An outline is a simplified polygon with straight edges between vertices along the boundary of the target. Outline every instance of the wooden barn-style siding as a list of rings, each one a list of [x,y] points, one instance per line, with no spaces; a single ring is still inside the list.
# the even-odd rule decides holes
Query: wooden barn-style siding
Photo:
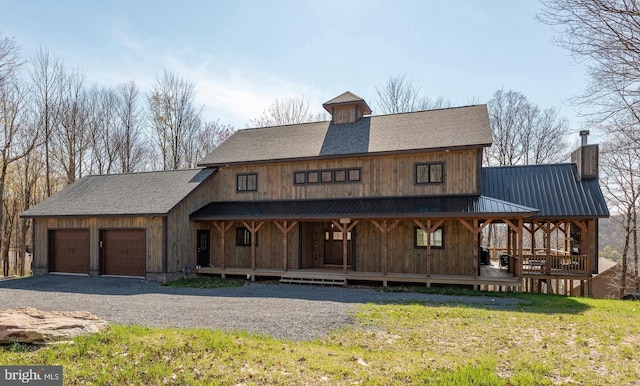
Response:
[[[455,219],[444,222],[445,245],[442,249],[432,248],[431,273],[437,275],[462,275],[473,276],[473,235]],[[324,261],[325,245],[324,234],[328,224],[324,222],[302,222],[292,229],[288,236],[288,268],[295,269],[321,268],[325,266]],[[389,273],[426,274],[426,249],[418,249],[414,247],[414,234],[416,226],[413,221],[401,221],[389,236]],[[369,220],[361,220],[354,229],[356,263],[354,268],[361,272],[381,272],[383,267],[382,256],[382,239],[379,231]],[[271,222],[265,222],[258,232],[256,250],[256,268],[284,269],[282,232]],[[243,226],[241,222],[234,222],[225,234],[226,268],[251,268],[251,246],[236,246],[236,228]],[[212,247],[210,265],[216,267],[223,267],[220,231],[209,222],[198,222],[195,229],[210,229]]]
[[[36,218],[34,222],[34,245],[38,247],[34,248],[34,269],[40,272],[49,272],[49,265],[49,245],[48,238],[49,230],[64,229],[89,229],[89,247],[90,259],[89,266],[90,274],[95,275],[99,274],[100,266],[100,250],[99,246],[100,230],[113,229],[129,229],[134,228],[146,230],[146,272],[160,274],[163,268],[162,258],[163,254],[163,219],[150,217],[106,217],[74,218]]]
[[[214,178],[219,181],[219,185],[227,188],[217,190],[214,194],[213,201],[243,201],[361,197],[406,196],[454,194],[479,194],[479,149],[470,149],[441,152],[427,152],[415,154],[342,158],[261,164],[221,166]],[[350,168],[361,168],[361,182],[341,182],[308,184],[298,185],[294,184],[294,172],[300,171],[345,169]],[[415,163],[437,163],[444,163],[444,183],[416,185],[415,180]],[[236,192],[236,174],[257,173],[258,181],[257,192]]]
[[[190,214],[208,203],[212,201],[212,197],[215,191],[221,188],[216,183],[216,177],[215,174],[201,184],[170,211],[167,217],[167,273],[172,273],[181,272],[184,267],[196,265],[197,256],[196,251],[196,246],[195,231],[192,231],[193,225],[189,217]]]

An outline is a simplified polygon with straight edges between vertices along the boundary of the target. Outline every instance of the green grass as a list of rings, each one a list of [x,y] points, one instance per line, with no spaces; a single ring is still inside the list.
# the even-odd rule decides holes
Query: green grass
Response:
[[[196,277],[194,278],[184,278],[173,281],[168,281],[163,285],[178,288],[203,288],[207,289],[216,288],[234,288],[243,286],[244,282],[240,280],[224,279],[216,277]]]
[[[274,384],[379,385],[396,384],[457,385],[637,385],[640,375],[640,302],[611,301],[546,295],[518,294],[524,301],[508,310],[488,307],[429,303],[394,304],[370,304],[361,306],[354,316],[354,325],[334,332],[325,338],[313,341],[295,342],[244,333],[196,329],[157,329],[114,325],[104,333],[77,338],[72,345],[54,345],[32,350],[28,346],[11,345],[0,348],[0,364],[24,365],[43,364],[64,366],[65,384],[125,385],[130,384],[242,384],[251,385]]]

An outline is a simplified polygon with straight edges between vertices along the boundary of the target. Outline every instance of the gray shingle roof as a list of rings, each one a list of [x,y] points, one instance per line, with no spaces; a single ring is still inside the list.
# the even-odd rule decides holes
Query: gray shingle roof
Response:
[[[466,216],[472,218],[479,218],[509,216],[520,216],[527,217],[536,213],[534,209],[482,196],[465,195],[458,196],[385,197],[367,198],[328,199],[235,202],[212,202],[190,215],[191,220],[264,220],[335,219],[339,217],[348,217],[357,219],[370,218],[392,218],[453,217]]]
[[[354,123],[348,124],[332,125],[330,121],[252,129],[239,130],[198,163],[202,166],[211,166],[237,163],[262,162],[331,156],[343,156],[391,152],[402,152],[475,146],[489,146],[492,141],[492,132],[490,127],[486,105],[472,106],[377,116],[365,117]]]
[[[165,215],[191,192],[210,176],[214,173],[215,169],[192,169],[168,171],[88,176],[81,179],[63,189],[37,205],[21,214],[22,217],[88,216],[117,215]]]
[[[498,199],[530,207],[539,209],[538,218],[582,218],[609,217],[609,212],[597,179],[578,180],[577,175],[577,168],[575,164],[552,164],[550,165],[536,165],[493,167],[482,168],[481,183],[481,194]]]
[[[366,115],[371,114],[372,111],[364,99],[348,91],[324,103],[323,106],[331,115],[332,112],[330,106],[350,105],[356,105],[361,108],[362,114]]]

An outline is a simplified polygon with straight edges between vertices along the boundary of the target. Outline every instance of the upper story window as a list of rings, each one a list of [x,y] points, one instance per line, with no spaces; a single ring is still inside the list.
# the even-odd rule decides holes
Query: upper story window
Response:
[[[432,163],[428,164],[416,164],[416,183],[419,184],[438,183],[442,183],[444,179],[444,163]]]
[[[257,191],[257,174],[253,173],[247,174],[237,174],[237,192],[252,191]]]
[[[343,169],[316,170],[308,171],[298,171],[294,172],[294,184],[299,185],[305,184],[328,183],[361,182],[361,168],[345,168]]]
[[[444,248],[444,231],[442,227],[438,227],[435,231],[431,233],[431,248]],[[414,248],[427,248],[427,234],[421,227],[416,227],[415,229]]]

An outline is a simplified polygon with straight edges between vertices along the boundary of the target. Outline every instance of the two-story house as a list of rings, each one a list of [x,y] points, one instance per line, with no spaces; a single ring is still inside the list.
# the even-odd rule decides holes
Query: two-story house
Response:
[[[22,214],[34,218],[35,269],[37,273],[59,271],[60,261],[66,261],[65,242],[55,239],[68,228],[84,233],[81,274],[108,274],[108,264],[126,251],[106,250],[104,237],[135,227],[140,231],[137,243],[144,247],[137,258],[138,270],[132,276],[168,278],[191,268],[206,274],[276,277],[285,282],[335,282],[362,281],[458,284],[530,289],[541,282],[555,279],[588,280],[595,269],[597,218],[609,216],[597,180],[597,145],[586,145],[577,150],[572,164],[491,168],[482,168],[482,152],[493,142],[486,105],[374,116],[364,100],[348,91],[322,105],[331,115],[331,121],[239,130],[200,162],[203,170],[88,177]],[[138,177],[161,195],[172,189],[171,176],[181,174],[202,177],[191,181],[179,180],[185,194],[164,208],[139,209],[131,201],[144,201],[144,196],[126,192],[127,186],[137,186]],[[492,223],[509,229],[506,269],[483,265],[480,251],[483,230]],[[565,254],[551,249],[550,237],[561,233],[566,241]],[[90,190],[83,183],[97,188],[108,206],[84,196]],[[119,190],[112,187],[107,179],[122,178]],[[542,236],[542,249],[532,245]],[[122,222],[123,218],[138,218],[138,222]],[[84,211],[72,210],[79,202]],[[158,229],[147,227],[156,220]]]

